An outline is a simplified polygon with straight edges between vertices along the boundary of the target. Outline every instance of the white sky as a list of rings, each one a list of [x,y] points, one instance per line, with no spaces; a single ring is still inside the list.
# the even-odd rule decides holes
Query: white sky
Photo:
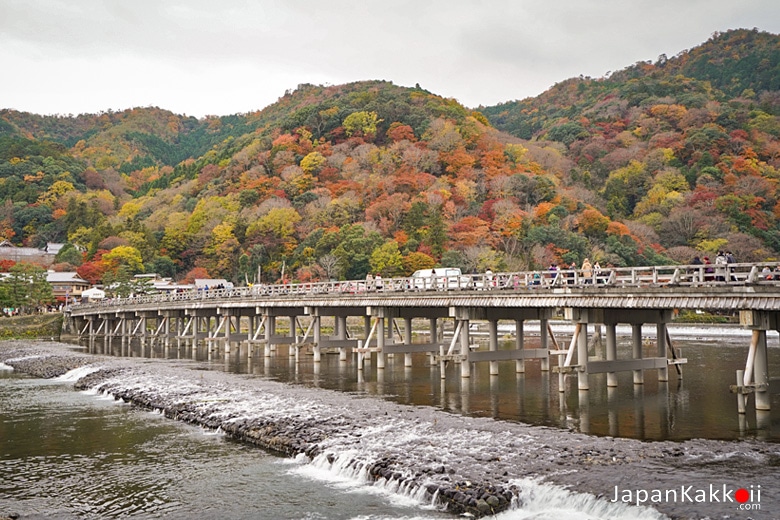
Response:
[[[381,78],[406,87],[418,84],[434,93],[456,99],[470,108],[538,95],[556,83],[579,75],[599,77],[643,60],[655,61],[661,53],[670,57],[705,42],[714,32],[745,27],[780,34],[780,0],[351,0],[0,0],[0,106],[41,114],[79,114],[150,105],[197,117],[246,112],[264,108],[301,83],[334,84]]]

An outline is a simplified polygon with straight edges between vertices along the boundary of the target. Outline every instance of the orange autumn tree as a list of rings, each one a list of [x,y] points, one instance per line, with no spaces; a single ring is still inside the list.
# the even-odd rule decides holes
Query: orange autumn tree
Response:
[[[474,216],[467,216],[452,225],[449,230],[450,241],[454,247],[459,249],[479,245],[488,245],[492,243],[489,222]]]

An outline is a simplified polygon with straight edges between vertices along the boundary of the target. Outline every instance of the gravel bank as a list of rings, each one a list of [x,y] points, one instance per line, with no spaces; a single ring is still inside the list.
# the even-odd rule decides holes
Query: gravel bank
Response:
[[[307,457],[315,464],[331,467],[437,503],[452,513],[482,517],[530,502],[536,489],[531,482],[550,484],[583,494],[583,508],[619,517],[621,506],[635,518],[749,518],[737,510],[736,503],[684,501],[656,503],[650,509],[610,503],[617,490],[677,489],[685,485],[762,486],[761,511],[751,511],[750,518],[775,518],[769,513],[780,511],[780,502],[774,491],[780,476],[777,445],[758,442],[730,442],[695,440],[680,443],[601,438],[550,428],[460,416],[425,407],[404,406],[379,399],[284,384],[249,376],[200,369],[194,362],[99,357],[74,352],[71,345],[14,341],[0,343],[0,362],[37,377],[55,377],[87,364],[100,369],[80,379],[75,387],[109,393],[119,399],[164,413],[167,417],[222,431],[233,437],[286,455]]]

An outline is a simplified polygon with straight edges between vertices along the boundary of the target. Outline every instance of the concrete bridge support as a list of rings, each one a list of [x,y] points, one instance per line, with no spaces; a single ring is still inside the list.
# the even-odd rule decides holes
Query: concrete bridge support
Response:
[[[473,307],[451,307],[449,313],[455,320],[458,337],[453,339],[452,348],[458,340],[460,344],[460,353],[454,356],[454,347],[448,351],[449,357],[439,357],[446,361],[461,361],[461,377],[470,377],[470,364],[478,362],[490,362],[489,369],[491,375],[498,375],[500,361],[515,361],[515,373],[525,371],[525,359],[539,359],[542,371],[549,371],[548,322],[553,310],[532,308],[512,309]],[[488,350],[474,349],[470,341],[469,326],[472,321],[488,321]],[[515,349],[498,350],[498,324],[499,320],[511,320],[515,322]],[[540,324],[540,349],[524,349],[524,320],[538,320]]]
[[[780,393],[779,381],[770,379],[769,369],[766,331],[771,330],[780,330],[780,313],[773,311],[740,311],[740,324],[752,330],[752,335],[746,362],[745,369],[737,371],[737,384],[731,386],[731,390],[737,394],[738,413],[746,414],[746,406],[749,394],[753,393],[755,397],[755,408],[757,413],[769,411],[771,407],[771,393]]]
[[[276,325],[277,327],[276,319],[277,317],[271,313],[266,313],[265,318],[264,350],[264,358],[270,358],[273,350],[274,349],[272,343],[273,339],[276,335]]]
[[[212,331],[212,320],[216,320],[218,316],[218,310],[215,306],[214,308],[200,308],[188,309],[184,312],[190,319],[188,325],[185,329],[185,333],[190,337],[195,345],[201,340],[209,339]]]
[[[150,324],[150,320],[155,326],[159,318],[159,312],[156,310],[152,310],[148,311],[144,310],[145,311],[136,311],[136,316],[140,321],[140,327],[137,333],[141,339],[142,344],[146,344],[151,335],[149,330]]]
[[[566,310],[566,317],[578,324],[576,335],[577,353],[577,365],[572,365],[572,351],[567,356],[564,365],[557,369],[562,372],[576,371],[578,376],[578,390],[589,390],[589,374],[607,373],[607,387],[612,388],[617,387],[617,372],[632,370],[634,384],[642,384],[644,380],[643,370],[658,369],[658,381],[668,382],[668,365],[673,364],[683,364],[688,360],[666,357],[669,348],[667,326],[672,318],[672,310],[660,309],[632,309],[590,308],[586,309],[570,308]],[[606,340],[605,359],[589,359],[587,332],[588,324],[604,324],[606,328]],[[618,359],[617,352],[616,324],[627,323],[632,326],[632,357],[628,359]],[[646,323],[654,323],[656,327],[656,357],[644,358],[642,350],[642,326]],[[570,349],[574,348],[574,340]]]
[[[404,317],[404,330],[403,345],[412,345],[412,317]],[[412,353],[407,351],[404,355],[404,366],[408,368],[412,367]]]
[[[162,334],[164,346],[170,346],[173,339],[177,339],[181,337],[184,321],[186,317],[184,311],[179,309],[169,310],[165,309],[158,312],[163,322],[162,330],[157,333]]]
[[[340,360],[346,361],[352,349],[357,348],[359,339],[350,338],[346,320],[351,316],[364,318],[365,338],[370,330],[370,316],[365,307],[340,307],[318,306],[316,307],[307,307],[296,310],[298,316],[306,314],[312,318],[313,322],[311,326],[313,337],[312,345],[315,363],[321,362],[322,349],[338,349]],[[323,333],[323,327],[327,325],[323,324],[323,317],[334,317],[333,335],[327,336]]]
[[[322,339],[321,328],[321,316],[315,314],[312,319],[314,320],[313,329],[314,336],[313,359],[314,363],[316,364],[321,362],[321,347],[320,347]]]
[[[338,340],[344,342],[348,339],[348,332],[347,315],[342,316],[335,316],[334,337]],[[348,349],[346,345],[338,347],[339,357],[339,361],[347,361],[349,353],[349,349]]]
[[[383,369],[386,365],[387,359],[399,354],[404,354],[404,366],[408,368],[412,366],[412,354],[416,352],[424,352],[431,356],[440,349],[437,319],[448,316],[449,312],[447,308],[393,307],[369,307],[365,310],[369,318],[374,319],[374,327],[367,327],[364,349],[369,349],[364,353],[377,352],[377,369]],[[413,322],[414,318],[425,318],[429,319],[431,341],[424,343],[413,343]],[[401,343],[397,342],[394,333],[397,319],[402,319],[404,323],[404,330],[399,332]],[[377,347],[371,347],[375,339]],[[371,324],[370,320],[366,324]]]
[[[642,337],[641,324],[632,324],[632,351],[633,359],[643,359]],[[633,381],[635,385],[640,384],[644,384],[644,372],[640,369],[635,369],[633,372]]]

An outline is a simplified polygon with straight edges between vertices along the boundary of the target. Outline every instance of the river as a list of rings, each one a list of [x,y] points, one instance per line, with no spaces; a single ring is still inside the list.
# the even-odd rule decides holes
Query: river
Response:
[[[92,392],[73,391],[72,380],[40,380],[5,369],[0,372],[0,515],[18,512],[25,518],[299,518],[326,519],[452,518],[419,498],[385,486],[370,485],[353,474],[273,455],[211,431],[184,424]],[[203,369],[274,380],[298,386],[334,389],[355,396],[375,396],[415,408],[430,407],[457,414],[547,426],[597,436],[652,440],[715,439],[769,443],[770,448],[778,440],[777,413],[757,415],[750,405],[747,416],[738,416],[734,396],[727,391],[737,368],[743,368],[750,337],[740,333],[689,330],[672,338],[688,362],[681,380],[670,370],[670,383],[658,383],[652,371],[646,372],[646,385],[633,386],[630,373],[621,375],[617,390],[608,390],[601,376],[591,376],[591,391],[577,392],[575,379],[567,380],[567,392],[558,393],[557,376],[542,372],[537,364],[529,361],[525,375],[515,375],[514,364],[501,363],[499,377],[487,375],[487,367],[477,366],[470,379],[461,380],[455,367],[449,367],[445,380],[424,356],[415,356],[414,368],[405,368],[401,358],[390,359],[383,373],[370,366],[360,375],[353,363],[339,362],[337,355],[325,355],[319,368],[305,355],[297,363],[283,351],[267,359],[260,355],[247,360],[246,351],[235,347],[227,354],[205,348],[134,345],[122,353],[128,358],[151,358],[194,362]],[[657,512],[643,508],[630,509],[557,487],[524,482],[534,500],[527,500],[522,509],[500,514],[501,519],[552,518],[662,518]],[[708,477],[733,471],[730,464],[710,465],[697,473]],[[770,374],[778,374],[777,337],[770,338]],[[776,479],[778,470],[771,466],[760,476],[764,481]],[[751,518],[768,518],[764,499],[765,511],[751,514]],[[775,396],[771,404],[776,411],[780,403]]]
[[[323,519],[450,518],[408,497],[352,480],[231,440],[218,433],[166,419],[159,414],[133,407],[93,393],[72,391],[72,381],[35,379],[0,369],[0,516],[17,512],[24,518],[91,519],[116,518],[228,519],[293,518]]]
[[[735,395],[730,393],[729,386],[735,383],[735,370],[745,368],[751,332],[737,327],[672,326],[671,331],[674,347],[689,362],[681,366],[682,376],[670,366],[668,383],[658,383],[655,371],[646,371],[644,385],[634,385],[631,372],[618,373],[618,388],[606,388],[606,374],[590,375],[590,391],[583,393],[578,392],[576,376],[566,376],[566,393],[559,392],[558,374],[542,372],[539,361],[526,361],[526,374],[516,375],[513,361],[499,363],[499,376],[490,376],[488,363],[475,364],[470,379],[460,379],[457,365],[448,366],[446,379],[441,379],[438,365],[431,366],[425,354],[414,354],[412,368],[403,367],[403,354],[389,358],[383,372],[369,364],[361,373],[354,362],[340,362],[336,354],[324,355],[320,366],[314,365],[312,356],[300,356],[298,363],[287,354],[287,347],[282,347],[269,358],[263,358],[262,347],[249,358],[246,346],[233,344],[228,354],[201,346],[168,347],[134,344],[124,352],[125,356],[177,359],[195,359],[212,369],[241,374],[251,374],[280,381],[385,398],[402,404],[432,406],[456,413],[569,429],[595,435],[632,438],[644,440],[733,439],[757,438],[774,441],[780,440],[780,426],[771,414],[757,414],[750,405],[746,415],[738,415]],[[770,374],[780,377],[780,341],[775,332],[768,334]],[[630,328],[619,328],[618,358],[631,357]],[[643,329],[645,357],[654,356],[654,326]],[[556,326],[559,345],[568,346],[568,328]],[[122,348],[115,344],[109,352],[99,345],[92,351],[121,356]],[[539,337],[527,332],[526,348],[535,348]],[[772,397],[772,407],[780,410],[780,394]],[[513,342],[504,340],[506,348],[511,348]],[[472,333],[479,342],[479,331]]]

